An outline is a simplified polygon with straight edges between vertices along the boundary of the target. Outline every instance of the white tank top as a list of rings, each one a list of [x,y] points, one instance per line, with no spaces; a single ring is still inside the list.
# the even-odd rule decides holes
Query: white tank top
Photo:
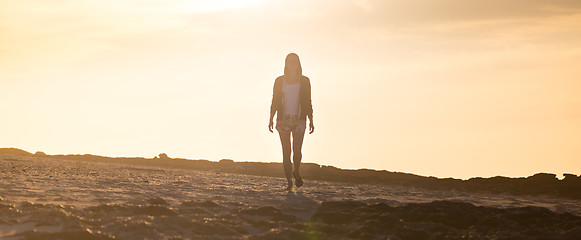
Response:
[[[283,81],[282,102],[283,105],[282,110],[283,114],[287,115],[300,116],[300,81],[294,84],[289,84]]]

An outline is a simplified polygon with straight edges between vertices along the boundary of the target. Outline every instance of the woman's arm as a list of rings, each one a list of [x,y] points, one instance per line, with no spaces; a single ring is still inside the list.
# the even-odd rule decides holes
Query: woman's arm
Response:
[[[279,99],[279,95],[277,91],[277,85],[279,82],[280,77],[276,79],[273,88],[273,92],[271,105],[270,110],[269,129],[270,132],[273,132],[273,120],[276,113],[279,108],[278,103],[279,105],[278,97]]]
[[[273,120],[275,113],[276,112],[271,111],[270,116],[269,124],[268,127],[270,132],[273,132]]]
[[[309,119],[309,134],[311,134],[314,132],[315,126],[314,128],[313,115],[313,110],[311,96],[311,88],[310,79],[307,78],[307,85],[306,90],[308,102],[309,111],[307,115],[307,116]]]

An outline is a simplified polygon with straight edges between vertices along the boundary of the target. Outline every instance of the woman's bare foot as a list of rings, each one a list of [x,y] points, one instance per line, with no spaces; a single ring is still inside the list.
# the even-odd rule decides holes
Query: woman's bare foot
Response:
[[[286,189],[284,190],[291,192],[295,189],[293,189],[293,184],[292,180],[289,180],[288,183],[288,185]]]
[[[296,172],[293,172],[293,176],[294,176],[296,182],[295,183],[297,187],[301,187],[303,185],[303,181],[299,173],[298,175]]]

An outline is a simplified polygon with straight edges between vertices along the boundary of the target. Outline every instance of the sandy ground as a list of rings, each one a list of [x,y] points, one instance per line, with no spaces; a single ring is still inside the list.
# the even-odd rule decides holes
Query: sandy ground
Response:
[[[581,201],[539,196],[523,196],[479,194],[451,191],[437,191],[381,185],[367,185],[305,180],[305,185],[292,194],[284,190],[287,179],[222,173],[217,172],[158,168],[117,164],[94,163],[57,159],[0,155],[0,238],[7,239],[201,239],[280,238],[326,239],[325,231],[313,229],[310,224],[324,202],[347,202],[354,201],[367,205],[380,203],[392,207],[405,206],[410,203],[427,203],[445,200],[465,202],[478,206],[503,209],[533,206],[546,208],[557,214],[566,213],[575,219],[581,215]],[[414,239],[413,235],[402,235],[398,233],[390,239]],[[481,239],[476,234],[473,239]],[[390,232],[381,238],[389,237]]]

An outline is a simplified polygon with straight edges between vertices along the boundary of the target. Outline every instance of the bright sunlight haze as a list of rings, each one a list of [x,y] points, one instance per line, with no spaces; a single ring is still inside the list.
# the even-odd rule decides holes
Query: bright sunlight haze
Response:
[[[498,176],[528,176],[538,172],[581,174],[581,1],[555,0],[440,0],[385,1],[381,0],[269,1],[103,0],[55,0],[39,1],[0,1],[0,109],[3,115],[0,121],[0,147],[14,147],[33,152],[42,151],[48,154],[92,154],[116,157],[152,157],[163,152],[172,157],[195,159],[282,162],[279,137],[267,130],[274,78],[283,74],[284,57],[293,51],[300,57],[304,75],[311,79],[315,132],[305,136],[302,161],[353,169],[365,168],[404,172],[429,176],[462,178]]]

